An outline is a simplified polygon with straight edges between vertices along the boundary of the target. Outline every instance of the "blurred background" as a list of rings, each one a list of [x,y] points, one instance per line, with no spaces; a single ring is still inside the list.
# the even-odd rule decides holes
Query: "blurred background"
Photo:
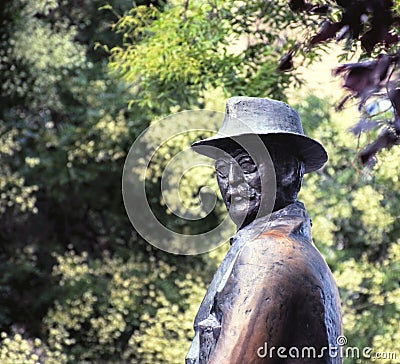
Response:
[[[125,158],[133,141],[152,121],[178,111],[205,108],[223,112],[226,98],[238,95],[269,97],[287,101],[301,113],[305,133],[323,142],[329,154],[329,161],[323,169],[306,177],[299,199],[304,202],[313,221],[313,238],[332,270],[339,286],[344,315],[344,333],[350,347],[373,347],[374,352],[397,353],[397,359],[378,359],[376,363],[400,363],[400,213],[399,147],[381,151],[376,165],[365,168],[358,163],[357,151],[374,136],[367,133],[357,137],[347,131],[360,115],[350,107],[338,114],[333,107],[345,93],[329,74],[339,58],[359,57],[356,49],[322,45],[312,50],[300,49],[295,59],[296,68],[290,72],[277,72],[281,57],[295,47],[300,36],[317,30],[320,24],[313,16],[305,17],[292,11],[286,1],[192,1],[58,0],[13,0],[0,3],[0,363],[23,363],[183,363],[193,335],[193,321],[204,293],[229,244],[202,255],[183,256],[166,253],[146,243],[134,230],[125,212],[121,192],[121,177]],[[170,215],[159,191],[163,168],[178,150],[194,141],[191,134],[175,145],[164,147],[161,156],[149,166],[148,199],[167,227],[190,235],[219,221],[223,210],[221,200],[200,226]],[[187,186],[213,183],[213,172],[188,176],[185,195],[189,205],[198,203],[197,191],[189,192]],[[345,363],[370,363],[371,359],[346,358]]]

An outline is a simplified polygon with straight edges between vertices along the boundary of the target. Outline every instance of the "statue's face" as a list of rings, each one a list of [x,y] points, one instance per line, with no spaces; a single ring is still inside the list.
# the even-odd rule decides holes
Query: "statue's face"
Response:
[[[265,163],[256,164],[248,153],[240,147],[233,150],[216,160],[215,166],[217,173],[217,180],[225,204],[229,214],[234,223],[239,227],[245,226],[255,218],[260,207],[261,198],[262,194],[261,173],[268,173]]]

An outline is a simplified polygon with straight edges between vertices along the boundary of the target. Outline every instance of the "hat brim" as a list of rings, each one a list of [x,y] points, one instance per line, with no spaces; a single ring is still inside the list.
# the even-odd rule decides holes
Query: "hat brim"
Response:
[[[257,134],[263,141],[266,146],[273,144],[278,144],[282,146],[286,152],[295,156],[302,160],[305,166],[305,173],[309,173],[318,170],[325,164],[328,159],[327,152],[321,144],[315,140],[306,136],[294,133],[286,132],[275,132],[277,133]],[[255,134],[248,134],[225,136],[218,135],[193,143],[192,146],[193,150],[198,153],[214,159],[217,159],[220,154],[217,150],[228,151],[233,143],[240,143],[240,137],[248,137]]]

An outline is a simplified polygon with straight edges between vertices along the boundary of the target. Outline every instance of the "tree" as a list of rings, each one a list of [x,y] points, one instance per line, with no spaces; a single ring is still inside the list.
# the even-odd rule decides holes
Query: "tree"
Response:
[[[1,363],[30,362],[61,363],[102,359],[116,362],[132,360],[147,362],[154,360],[175,362],[185,353],[191,324],[188,318],[194,315],[196,302],[202,297],[190,288],[193,283],[201,289],[216,267],[215,259],[208,257],[183,258],[164,254],[148,245],[133,230],[125,213],[120,191],[121,175],[126,154],[132,142],[155,116],[162,113],[159,108],[136,105],[128,109],[128,100],[136,94],[126,83],[107,73],[107,55],[96,41],[114,48],[121,41],[120,36],[111,32],[105,24],[115,15],[97,9],[105,3],[101,1],[23,1],[3,2],[0,9],[2,29],[0,66],[1,70],[0,152],[2,168],[0,172],[0,303],[3,309],[0,315],[0,359]],[[152,327],[157,324],[165,337],[162,346],[157,347]],[[117,0],[110,3],[117,12],[124,12],[130,2]],[[184,326],[172,328],[171,312],[175,313]],[[179,350],[170,348],[172,338],[178,342]]]
[[[0,361],[6,363],[22,362],[65,363],[104,361],[142,363],[181,363],[192,337],[192,322],[200,300],[227,247],[199,256],[176,256],[162,252],[148,244],[133,230],[125,214],[120,194],[121,174],[125,157],[132,142],[152,121],[174,111],[202,107],[223,108],[225,98],[231,94],[285,98],[285,87],[298,81],[294,75],[276,73],[280,55],[293,48],[295,36],[280,31],[291,24],[317,31],[318,24],[309,24],[291,11],[285,2],[188,2],[160,3],[153,1],[138,3],[130,10],[131,2],[116,0],[109,3],[119,17],[112,33],[104,24],[115,16],[106,9],[99,11],[102,1],[20,1],[2,2],[0,10],[3,32],[1,40],[1,112],[0,151],[2,168],[0,172],[0,286],[1,314]],[[399,261],[398,179],[395,168],[398,152],[392,149],[374,174],[363,179],[353,168],[353,138],[340,134],[338,117],[333,115],[326,102],[310,96],[298,103],[307,134],[323,141],[330,155],[330,163],[317,175],[307,177],[302,196],[314,220],[314,239],[333,269],[339,284],[345,309],[345,333],[353,346],[371,345],[377,350],[399,350],[389,339],[398,333],[398,279]],[[149,198],[160,215],[166,212],[160,189],[163,169],[178,150],[190,145],[192,135],[185,135],[178,140],[165,143],[150,169]],[[208,185],[213,176],[207,171],[198,175],[188,175],[185,195],[194,203],[198,195],[191,196],[187,189],[193,179],[199,184]],[[170,215],[166,220],[169,227],[191,234],[199,228]],[[222,210],[217,206],[210,220],[219,219]],[[205,219],[200,227],[207,229],[212,223]],[[107,47],[112,53],[108,63]],[[383,323],[376,327],[377,316]]]
[[[144,90],[132,102],[140,105],[157,106],[167,113],[174,107],[174,111],[185,109],[195,104],[201,106],[205,90],[221,87],[227,95],[231,94],[240,95],[247,93],[255,96],[267,94],[278,99],[285,99],[284,89],[292,82],[300,81],[292,75],[276,73],[278,55],[293,44],[293,39],[280,31],[293,22],[301,26],[283,2],[270,2],[252,1],[247,3],[223,0],[212,2],[168,2],[163,9],[143,6],[134,7],[128,14],[121,16],[115,25],[115,31],[123,37],[123,44],[111,49],[110,69],[139,90]]]
[[[339,287],[343,310],[344,333],[348,341],[344,349],[351,347],[361,348],[369,347],[373,348],[372,356],[379,352],[388,354],[376,362],[385,363],[396,363],[396,358],[392,355],[399,352],[399,345],[396,339],[399,327],[398,320],[400,312],[397,304],[399,288],[398,274],[400,263],[398,256],[400,223],[396,212],[399,208],[399,183],[396,171],[396,165],[400,151],[396,148],[381,153],[380,163],[375,166],[372,174],[365,175],[354,171],[354,141],[351,134],[342,135],[343,124],[348,127],[351,123],[351,118],[343,122],[341,115],[333,114],[329,103],[310,95],[297,106],[305,123],[305,131],[322,141],[330,156],[327,166],[317,174],[308,176],[300,197],[305,203],[313,220],[313,239],[324,255],[332,269]],[[359,359],[354,357],[345,359],[345,363],[357,363]],[[364,358],[365,362],[369,362],[372,358]]]
[[[82,2],[78,10],[72,2],[41,1],[33,2],[22,1],[2,3],[2,27],[6,31],[1,41],[1,74],[2,80],[1,115],[2,163],[5,167],[2,177],[2,193],[1,244],[4,278],[5,305],[10,310],[3,317],[2,325],[16,324],[19,320],[30,323],[31,332],[37,332],[39,323],[55,293],[47,290],[51,268],[51,252],[74,240],[77,245],[85,245],[101,218],[96,206],[91,200],[101,204],[98,198],[90,197],[89,184],[100,179],[98,194],[105,199],[108,181],[100,177],[106,173],[119,173],[111,161],[122,160],[123,145],[116,143],[115,138],[128,127],[126,119],[127,113],[123,99],[124,87],[101,71],[105,66],[106,54],[92,51],[95,33],[90,26],[101,27],[101,22],[87,22],[88,14],[97,10],[96,5],[89,2]],[[27,255],[28,262],[18,264],[6,258]],[[115,36],[110,33],[102,38],[115,44]],[[86,168],[90,159],[99,163],[97,168]],[[41,292],[37,305],[31,306],[32,299],[38,298],[37,292]],[[118,103],[109,99],[110,95],[120,95]],[[112,219],[114,211],[110,205],[108,220]],[[39,258],[36,263],[29,262],[33,254]],[[99,154],[101,148],[111,153]],[[108,128],[101,128],[102,123],[108,123]],[[108,136],[112,129],[114,140]]]
[[[343,88],[350,92],[336,107],[341,110],[350,98],[357,99],[358,107],[361,113],[361,119],[351,130],[357,136],[364,132],[372,135],[372,142],[365,143],[363,149],[358,153],[361,163],[370,167],[376,163],[376,155],[384,148],[390,148],[399,143],[400,139],[400,97],[398,63],[399,65],[399,2],[390,0],[386,1],[374,0],[352,1],[328,1],[321,5],[312,4],[302,0],[290,0],[289,5],[294,12],[299,13],[306,18],[308,22],[323,22],[318,32],[309,32],[305,40],[301,40],[283,57],[279,67],[281,71],[291,70],[293,66],[293,56],[300,47],[310,49],[334,39],[344,42],[341,60],[353,58],[358,54],[358,62],[343,64],[334,70],[334,74],[342,76],[344,80]]]

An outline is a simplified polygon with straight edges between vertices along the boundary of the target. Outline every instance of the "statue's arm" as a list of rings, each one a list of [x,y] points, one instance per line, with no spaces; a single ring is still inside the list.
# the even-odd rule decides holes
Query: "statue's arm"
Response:
[[[290,317],[293,310],[293,303],[294,288],[290,270],[286,265],[280,263],[280,256],[275,260],[269,251],[267,256],[259,253],[263,250],[255,244],[244,250],[235,265],[231,275],[226,285],[220,294],[218,300],[219,311],[222,316],[222,327],[215,349],[208,364],[218,364],[225,363],[236,364],[273,363],[278,362],[276,353],[272,352],[274,358],[269,358],[270,348],[282,346],[290,333],[286,331],[290,324]]]

